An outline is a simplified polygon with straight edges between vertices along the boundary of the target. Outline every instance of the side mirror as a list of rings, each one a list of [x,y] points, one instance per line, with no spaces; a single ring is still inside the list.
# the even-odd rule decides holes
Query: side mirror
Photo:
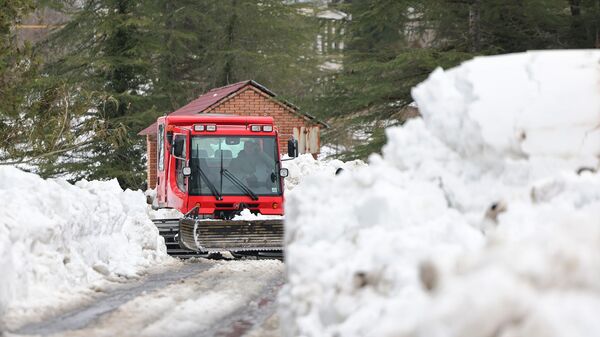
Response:
[[[291,159],[292,158],[298,157],[298,141],[292,138],[288,140],[288,155]]]
[[[191,168],[188,166],[187,166],[183,168],[182,172],[184,177],[189,177],[191,174]]]
[[[176,157],[182,157],[185,143],[185,138],[181,137],[176,137],[174,140],[172,148],[172,154]]]
[[[289,170],[286,168],[281,168],[279,172],[280,177],[284,177],[282,178],[288,177],[289,174]]]

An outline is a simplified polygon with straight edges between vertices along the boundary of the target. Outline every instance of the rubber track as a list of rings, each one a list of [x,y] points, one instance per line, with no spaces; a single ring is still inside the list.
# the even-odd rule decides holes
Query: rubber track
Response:
[[[203,257],[207,254],[202,254],[197,252],[186,249],[182,249],[176,239],[176,237],[179,232],[179,219],[174,218],[172,219],[153,219],[154,224],[155,224],[159,231],[159,234],[164,238],[168,254],[175,257],[182,258]]]

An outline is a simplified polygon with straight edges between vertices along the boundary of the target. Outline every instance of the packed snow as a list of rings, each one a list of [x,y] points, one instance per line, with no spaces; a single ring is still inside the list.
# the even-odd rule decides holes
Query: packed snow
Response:
[[[121,189],[117,181],[80,181],[73,185],[62,179],[44,179],[13,167],[0,166],[0,271],[0,331],[3,322],[15,325],[19,320],[44,314],[64,304],[80,299],[86,293],[92,293],[94,288],[110,281],[139,277],[148,267],[168,261],[163,240],[146,213],[145,197],[142,192]]]
[[[280,317],[285,336],[590,336],[600,334],[600,180],[600,51],[547,51],[477,58],[449,71],[438,69],[412,92],[423,117],[387,130],[388,142],[381,155],[371,155],[369,166],[335,176],[317,172],[297,186],[286,201],[286,266],[288,281],[280,297]]]
[[[285,178],[285,186],[286,192],[290,192],[301,182],[309,177],[318,173],[333,176],[339,169],[351,171],[366,166],[366,163],[360,160],[357,160],[345,162],[336,159],[328,160],[315,160],[311,154],[303,154],[291,160],[286,160],[282,162],[283,167],[288,169],[289,173],[288,177]]]
[[[179,280],[168,285],[142,294],[112,310],[88,326],[72,331],[60,331],[53,336],[170,336],[199,336],[227,335],[220,330],[235,326],[235,319],[249,319],[250,313],[259,311],[275,298],[272,294],[283,281],[283,263],[275,260],[249,261],[222,261],[200,260],[186,262],[187,267],[194,264],[208,267],[191,275],[187,275]],[[247,324],[260,324],[260,321],[246,321]],[[176,269],[170,272],[177,273]]]

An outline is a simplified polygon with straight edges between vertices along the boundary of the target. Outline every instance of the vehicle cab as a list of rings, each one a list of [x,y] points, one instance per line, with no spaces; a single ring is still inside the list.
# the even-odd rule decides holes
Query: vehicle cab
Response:
[[[175,208],[185,213],[198,206],[200,216],[214,218],[227,219],[232,217],[242,209],[247,208],[256,213],[272,215],[283,215],[283,179],[287,174],[287,170],[281,168],[278,134],[271,117],[255,117],[224,115],[206,115],[191,116],[167,116],[158,119],[157,138],[157,196],[158,206],[162,208]]]

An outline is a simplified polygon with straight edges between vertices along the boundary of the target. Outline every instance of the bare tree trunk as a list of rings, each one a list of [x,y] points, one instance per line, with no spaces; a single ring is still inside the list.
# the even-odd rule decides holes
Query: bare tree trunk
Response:
[[[595,6],[595,20],[594,18],[595,24],[595,48],[600,48],[600,0],[597,0]]]
[[[479,52],[481,49],[481,0],[473,0],[469,7],[469,31],[471,42],[471,52]]]
[[[580,16],[581,14],[580,0],[569,0],[570,9],[572,16]]]
[[[237,15],[237,0],[232,0],[232,14],[229,21],[226,29],[227,35],[227,46],[229,49],[226,58],[223,71],[222,85],[228,85],[233,79],[233,51],[233,47],[235,35],[235,31],[238,18]]]
[[[585,27],[581,13],[581,0],[568,0],[571,15],[570,30],[570,35],[571,47],[582,48],[591,48],[592,39],[589,35],[591,33],[587,33]]]

